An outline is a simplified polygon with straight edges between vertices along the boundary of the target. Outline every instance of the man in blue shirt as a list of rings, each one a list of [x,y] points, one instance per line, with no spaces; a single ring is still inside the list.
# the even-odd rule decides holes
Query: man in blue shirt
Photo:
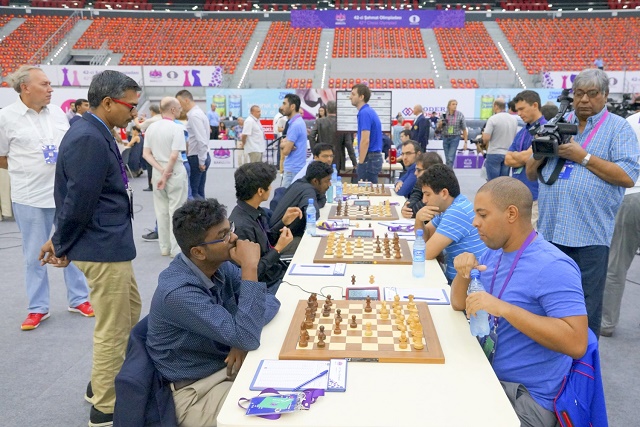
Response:
[[[451,305],[454,310],[466,310],[468,318],[482,309],[490,315],[491,338],[495,343],[494,347],[487,338],[483,347],[488,355],[493,368],[523,426],[552,427],[557,425],[553,402],[563,382],[564,376],[569,374],[573,359],[580,359],[587,349],[588,335],[586,309],[582,292],[580,272],[575,262],[535,232],[531,224],[532,195],[521,181],[508,177],[500,177],[490,181],[477,191],[474,206],[476,215],[473,223],[489,249],[479,258],[470,253],[463,253],[455,259],[456,275],[451,288]],[[470,278],[470,270],[475,268],[481,271],[480,279],[486,291],[467,294]]]
[[[211,110],[207,114],[207,119],[208,117],[211,132],[210,133],[210,139],[218,139],[219,129],[220,117],[216,110],[217,106],[214,102],[211,105]]]
[[[226,208],[213,199],[188,201],[173,214],[173,231],[182,251],[159,276],[158,285],[152,299],[148,319],[147,350],[157,370],[171,384],[178,425],[215,426],[217,415],[248,351],[259,348],[262,329],[277,313],[280,304],[273,294],[268,293],[265,282],[258,282],[259,244],[237,238],[234,232],[234,225],[226,219]],[[229,261],[235,261],[239,268]]]
[[[281,143],[281,149],[282,155],[286,156],[284,163],[284,170],[282,183],[282,187],[286,188],[292,183],[295,176],[306,164],[308,138],[306,125],[299,112],[301,103],[300,97],[292,93],[285,95],[282,106],[284,116],[289,117],[286,136]]]
[[[529,132],[532,126],[543,124],[547,122],[540,109],[541,100],[537,92],[530,90],[526,90],[521,92],[512,100],[515,104],[516,111],[520,117],[526,124],[516,135],[505,157],[504,164],[512,168],[512,177],[517,179],[525,184],[530,190],[533,196],[532,219],[532,226],[537,230],[538,212],[538,180],[531,181],[527,178],[525,169],[526,163],[533,153],[531,148],[533,137]]]
[[[383,163],[382,148],[383,143],[382,138],[382,129],[380,120],[377,114],[368,104],[371,94],[370,88],[363,84],[357,84],[352,87],[350,98],[352,105],[358,109],[357,120],[358,160],[357,170],[358,180],[367,181],[367,182],[378,183],[378,175],[382,168]]]
[[[418,178],[417,182],[422,188],[425,206],[416,213],[415,222],[415,228],[424,230],[423,238],[427,242],[426,256],[428,260],[435,259],[442,253],[445,259],[445,275],[450,285],[455,275],[454,258],[464,252],[471,252],[478,258],[485,252],[486,246],[481,241],[477,231],[472,225],[474,215],[472,206],[468,199],[460,193],[459,183],[452,168],[442,164],[437,164],[430,167]]]
[[[407,169],[399,179],[395,186],[395,190],[398,195],[408,198],[410,195],[416,183],[417,177],[415,173],[417,156],[421,155],[421,146],[415,141],[409,140],[402,143],[402,153],[401,155],[403,164]]]
[[[613,235],[616,214],[624,196],[624,188],[633,187],[640,173],[639,157],[640,149],[635,133],[627,121],[616,115],[608,113],[606,105],[609,88],[609,79],[606,73],[597,69],[588,69],[581,72],[573,81],[574,111],[567,116],[567,122],[578,125],[578,133],[569,142],[558,147],[558,157],[548,158],[544,165],[541,160],[529,159],[526,166],[529,180],[535,180],[540,167],[543,179],[548,180],[559,161],[564,163],[564,170],[552,185],[540,185],[539,190],[539,216],[538,229],[545,239],[554,244],[577,263],[582,273],[582,282],[589,319],[589,326],[597,336],[600,331],[603,297],[606,279],[609,249]]]

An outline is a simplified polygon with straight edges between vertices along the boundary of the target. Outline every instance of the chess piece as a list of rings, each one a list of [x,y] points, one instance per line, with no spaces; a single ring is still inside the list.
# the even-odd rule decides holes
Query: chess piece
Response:
[[[325,302],[330,308],[332,305],[331,295],[329,293],[326,297],[326,300]]]
[[[400,252],[399,251],[395,251],[395,253],[394,258],[397,259],[401,259],[402,257]]]
[[[384,254],[385,258],[391,258],[390,248],[386,248]]]
[[[357,328],[356,315],[352,315],[351,322],[349,326],[352,328]]]
[[[341,323],[342,319],[341,314],[341,309],[336,309],[336,314],[335,319],[340,321]]]
[[[312,299],[313,305],[313,309],[316,310],[317,310],[318,306],[317,297],[317,293],[312,293],[310,298]]]
[[[356,241],[356,248],[362,248],[363,246],[363,241],[361,237],[358,237]]]
[[[347,242],[346,247],[346,255],[353,255],[353,249],[351,243],[352,242]]]
[[[366,305],[364,309],[364,311],[367,313],[372,313],[371,300],[370,296],[367,296],[366,299]]]
[[[308,307],[306,307],[310,309],[310,317],[312,321],[314,321],[316,317],[316,309],[314,308],[313,301],[308,301]]]
[[[382,253],[381,248],[379,241],[376,247],[376,253],[381,253],[381,251]]]
[[[399,348],[402,349],[406,349],[408,345],[407,344],[407,337],[405,332],[401,332],[401,334],[399,340]]]
[[[366,323],[366,327],[364,335],[367,336],[372,336],[373,334],[371,328],[371,324],[372,323],[368,322]]]
[[[313,328],[313,321],[311,317],[311,310],[308,306],[305,310],[305,314],[304,329],[310,329],[312,326]]]
[[[375,278],[374,275],[370,275],[369,279],[369,283],[372,284],[375,282]]]
[[[326,304],[325,304],[323,308],[322,316],[325,317],[329,317],[330,313],[330,305]]]
[[[306,337],[306,335],[301,333],[299,340],[299,344],[298,342],[299,347],[306,348],[308,345],[308,340]]]
[[[333,332],[337,335],[341,334],[340,323],[340,319],[335,318],[335,328]]]

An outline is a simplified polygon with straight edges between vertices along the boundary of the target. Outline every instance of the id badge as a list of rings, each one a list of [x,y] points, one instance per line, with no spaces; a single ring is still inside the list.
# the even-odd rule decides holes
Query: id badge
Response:
[[[512,176],[520,175],[523,171],[524,167],[518,167],[520,168],[513,169]]]
[[[44,144],[41,146],[45,162],[48,164],[56,164],[57,160],[58,152],[58,148],[54,145],[50,145]]]
[[[480,341],[483,350],[490,364],[494,364],[493,363],[498,341],[497,327],[495,324],[488,336],[483,337]]]
[[[133,189],[129,187],[127,190],[129,196],[130,206],[129,204],[130,210],[130,215],[132,220],[134,219],[133,196]]]
[[[452,133],[453,135],[454,130],[454,126],[448,126],[448,128],[446,129],[448,129],[447,133],[451,135]]]
[[[566,161],[566,162],[561,171],[558,177],[560,179],[569,179],[574,167],[574,162],[570,161]]]

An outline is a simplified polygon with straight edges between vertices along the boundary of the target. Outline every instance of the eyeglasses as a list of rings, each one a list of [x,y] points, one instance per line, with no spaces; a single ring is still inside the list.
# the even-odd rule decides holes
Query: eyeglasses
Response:
[[[202,246],[224,242],[226,243],[229,242],[231,235],[235,230],[235,226],[234,222],[230,222],[230,227],[228,231],[223,237],[224,238],[201,243],[196,246]]]
[[[600,94],[600,91],[594,89],[594,90],[585,91],[579,90],[574,92],[574,100],[582,100],[585,94],[587,95],[589,99],[590,99],[594,98]]]
[[[122,105],[128,108],[129,108],[129,112],[132,113],[134,109],[138,108],[137,107],[137,105],[133,105],[117,99],[113,98],[111,98],[114,102]]]

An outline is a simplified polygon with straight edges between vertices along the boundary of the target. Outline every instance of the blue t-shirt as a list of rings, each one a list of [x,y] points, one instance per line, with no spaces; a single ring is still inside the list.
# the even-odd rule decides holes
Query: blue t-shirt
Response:
[[[502,300],[540,316],[559,318],[586,315],[586,310],[579,269],[575,262],[553,245],[539,236],[525,249],[502,296]],[[551,350],[537,343],[512,326],[504,319],[500,319],[497,330],[498,338],[493,364],[493,368],[500,381],[522,383],[528,390],[535,401],[547,410],[553,411],[553,401],[559,390],[564,376],[568,374],[572,363],[572,357]],[[491,292],[491,279],[502,250],[487,250],[483,257],[479,258],[479,264],[487,266],[487,270],[481,273],[480,278],[487,292]],[[508,253],[504,253],[498,270],[492,295],[498,297],[517,252]]]
[[[415,173],[416,163],[410,165],[402,179],[403,184],[397,194],[404,197],[408,198],[416,184],[417,176],[416,178]]]
[[[368,152],[382,152],[382,129],[380,120],[377,114],[368,104],[364,104],[357,113],[357,134],[358,144],[362,140],[361,135],[362,131],[370,131],[370,138]]]
[[[445,275],[450,284],[457,273],[453,265],[454,258],[458,255],[464,252],[469,252],[474,254],[478,260],[487,248],[480,238],[477,230],[472,224],[475,215],[473,210],[473,206],[465,196],[461,194],[456,197],[451,205],[442,214],[433,218],[431,222],[436,228],[436,232],[454,241],[443,251],[446,261],[446,268]]]
[[[220,118],[219,114],[215,111],[211,110],[207,113],[207,117],[209,121],[210,126],[214,127],[218,127],[219,126]]]
[[[529,132],[529,131],[533,124],[528,124],[521,129],[516,135],[513,142],[507,151],[520,152],[528,150],[532,146],[533,137]],[[538,198],[538,180],[532,181],[528,180],[526,173],[526,167],[523,166],[518,168],[511,168],[512,172],[512,177],[517,179],[524,183],[530,190],[533,196],[535,202]],[[535,123],[545,124],[548,121],[542,116]]]
[[[287,172],[297,173],[306,165],[307,149],[307,129],[304,121],[300,115],[298,113],[288,121],[288,129],[286,139],[294,143],[294,147],[284,161],[284,170]]]

